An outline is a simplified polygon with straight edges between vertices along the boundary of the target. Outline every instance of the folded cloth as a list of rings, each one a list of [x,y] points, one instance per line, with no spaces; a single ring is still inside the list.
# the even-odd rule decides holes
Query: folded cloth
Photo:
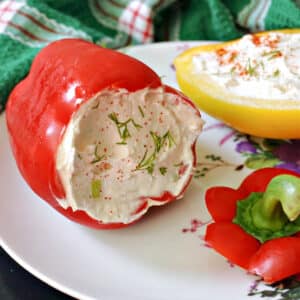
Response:
[[[227,40],[240,37],[244,32],[284,28],[300,27],[300,1],[284,0],[155,0],[88,0],[84,1],[64,0],[0,0],[0,111],[4,109],[7,98],[14,85],[20,81],[27,73],[33,58],[42,47],[55,40],[66,38],[80,38],[91,41],[105,47],[118,48],[133,44],[150,43],[155,41],[178,40]]]

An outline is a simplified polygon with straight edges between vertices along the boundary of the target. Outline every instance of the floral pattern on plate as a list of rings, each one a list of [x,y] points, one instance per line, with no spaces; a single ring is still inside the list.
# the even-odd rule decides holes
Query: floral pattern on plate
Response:
[[[218,168],[230,167],[232,171],[240,171],[246,168],[252,170],[268,167],[272,167],[288,169],[300,173],[300,140],[281,140],[260,138],[241,133],[232,129],[224,124],[219,122],[215,122],[204,128],[204,132],[218,131],[223,133],[218,136],[217,144],[219,148],[230,146],[232,151],[236,152],[242,162],[241,165],[235,162],[227,161],[218,154],[220,152],[201,155],[201,149],[199,154],[200,158],[194,172],[194,179],[204,178],[210,172]],[[289,278],[276,284],[268,285],[259,279],[254,281],[249,289],[248,296],[258,296],[263,298],[281,300],[293,300],[300,299],[300,273],[299,276]],[[190,225],[182,230],[183,233],[196,233],[202,242],[201,246],[209,247],[203,240],[206,225],[212,220],[205,221],[194,218],[190,221]],[[228,266],[233,267],[230,261]]]
[[[224,131],[224,134],[220,138],[218,142],[219,147],[221,147],[230,140],[233,142],[235,152],[242,157],[243,163],[238,165],[224,160],[221,156],[213,154],[207,154],[204,161],[199,162],[196,169],[194,177],[203,177],[208,172],[216,168],[228,166],[232,167],[236,171],[242,170],[245,167],[253,170],[268,167],[272,167],[288,169],[300,173],[300,140],[283,140],[259,138],[241,133],[231,129],[222,123],[215,123],[206,128],[205,131],[210,131],[216,129]]]

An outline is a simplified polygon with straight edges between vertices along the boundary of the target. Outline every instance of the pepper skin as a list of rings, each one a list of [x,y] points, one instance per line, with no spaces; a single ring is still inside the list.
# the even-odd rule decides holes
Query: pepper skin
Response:
[[[261,276],[266,283],[273,283],[300,273],[300,233],[287,237],[274,238],[263,243],[260,242],[238,225],[232,222],[237,212],[237,202],[247,197],[253,192],[264,192],[272,179],[276,176],[284,174],[292,175],[300,178],[300,175],[289,170],[273,168],[265,168],[256,171],[247,176],[237,190],[226,187],[213,187],[207,190],[205,197],[207,208],[212,217],[214,222],[207,226],[205,238],[206,242],[215,250],[233,263],[238,265],[251,273]]]
[[[221,120],[230,126],[242,132],[260,137],[285,139],[286,138],[300,138],[299,108],[295,108],[295,101],[281,101],[277,100],[242,97],[225,91],[226,90],[206,79],[204,75],[200,76],[196,74],[193,69],[193,57],[205,52],[213,52],[230,45],[238,41],[231,41],[229,42],[199,46],[187,50],[178,56],[174,62],[178,84],[183,92],[195,102],[199,108],[214,117]],[[289,34],[300,34],[300,29],[283,30],[273,31],[274,32]],[[272,31],[256,34],[255,37],[268,34]]]
[[[166,92],[177,95],[181,100],[186,102],[196,109],[193,103],[176,90],[162,84],[160,77],[144,64],[131,57],[109,49],[102,48],[86,41],[75,39],[66,39],[51,43],[39,53],[33,62],[31,69],[27,77],[16,86],[9,98],[6,110],[7,125],[13,153],[20,171],[22,175],[34,192],[67,218],[90,227],[102,229],[109,229],[123,227],[129,225],[121,223],[103,223],[88,216],[85,212],[80,210],[74,211],[70,208],[66,209],[60,206],[56,199],[65,197],[65,193],[55,166],[56,151],[62,139],[65,130],[73,114],[78,110],[81,105],[103,90],[112,90],[125,89],[130,92],[146,88],[154,88],[163,87]],[[175,197],[165,191],[158,200],[165,202],[173,201]],[[194,152],[195,144],[191,147]],[[182,195],[187,186],[181,191]]]

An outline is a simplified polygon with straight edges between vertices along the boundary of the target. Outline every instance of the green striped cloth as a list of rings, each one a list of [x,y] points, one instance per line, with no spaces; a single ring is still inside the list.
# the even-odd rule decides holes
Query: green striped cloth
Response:
[[[7,98],[14,85],[20,81],[27,73],[33,58],[42,47],[55,40],[65,38],[81,38],[106,47],[115,48],[123,47],[132,44],[148,43],[156,41],[175,40],[227,40],[239,37],[245,32],[267,30],[271,29],[300,27],[300,0],[176,0],[18,0],[0,0],[0,111],[4,109]]]

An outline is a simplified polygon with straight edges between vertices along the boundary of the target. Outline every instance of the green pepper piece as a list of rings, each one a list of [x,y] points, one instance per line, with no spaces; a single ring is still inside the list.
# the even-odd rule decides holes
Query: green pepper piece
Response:
[[[242,227],[246,231],[262,242],[274,238],[292,235],[300,231],[300,178],[290,175],[280,175],[273,178],[268,185],[264,193],[252,193],[245,199],[238,202],[237,206],[237,215],[234,220],[234,222]]]

